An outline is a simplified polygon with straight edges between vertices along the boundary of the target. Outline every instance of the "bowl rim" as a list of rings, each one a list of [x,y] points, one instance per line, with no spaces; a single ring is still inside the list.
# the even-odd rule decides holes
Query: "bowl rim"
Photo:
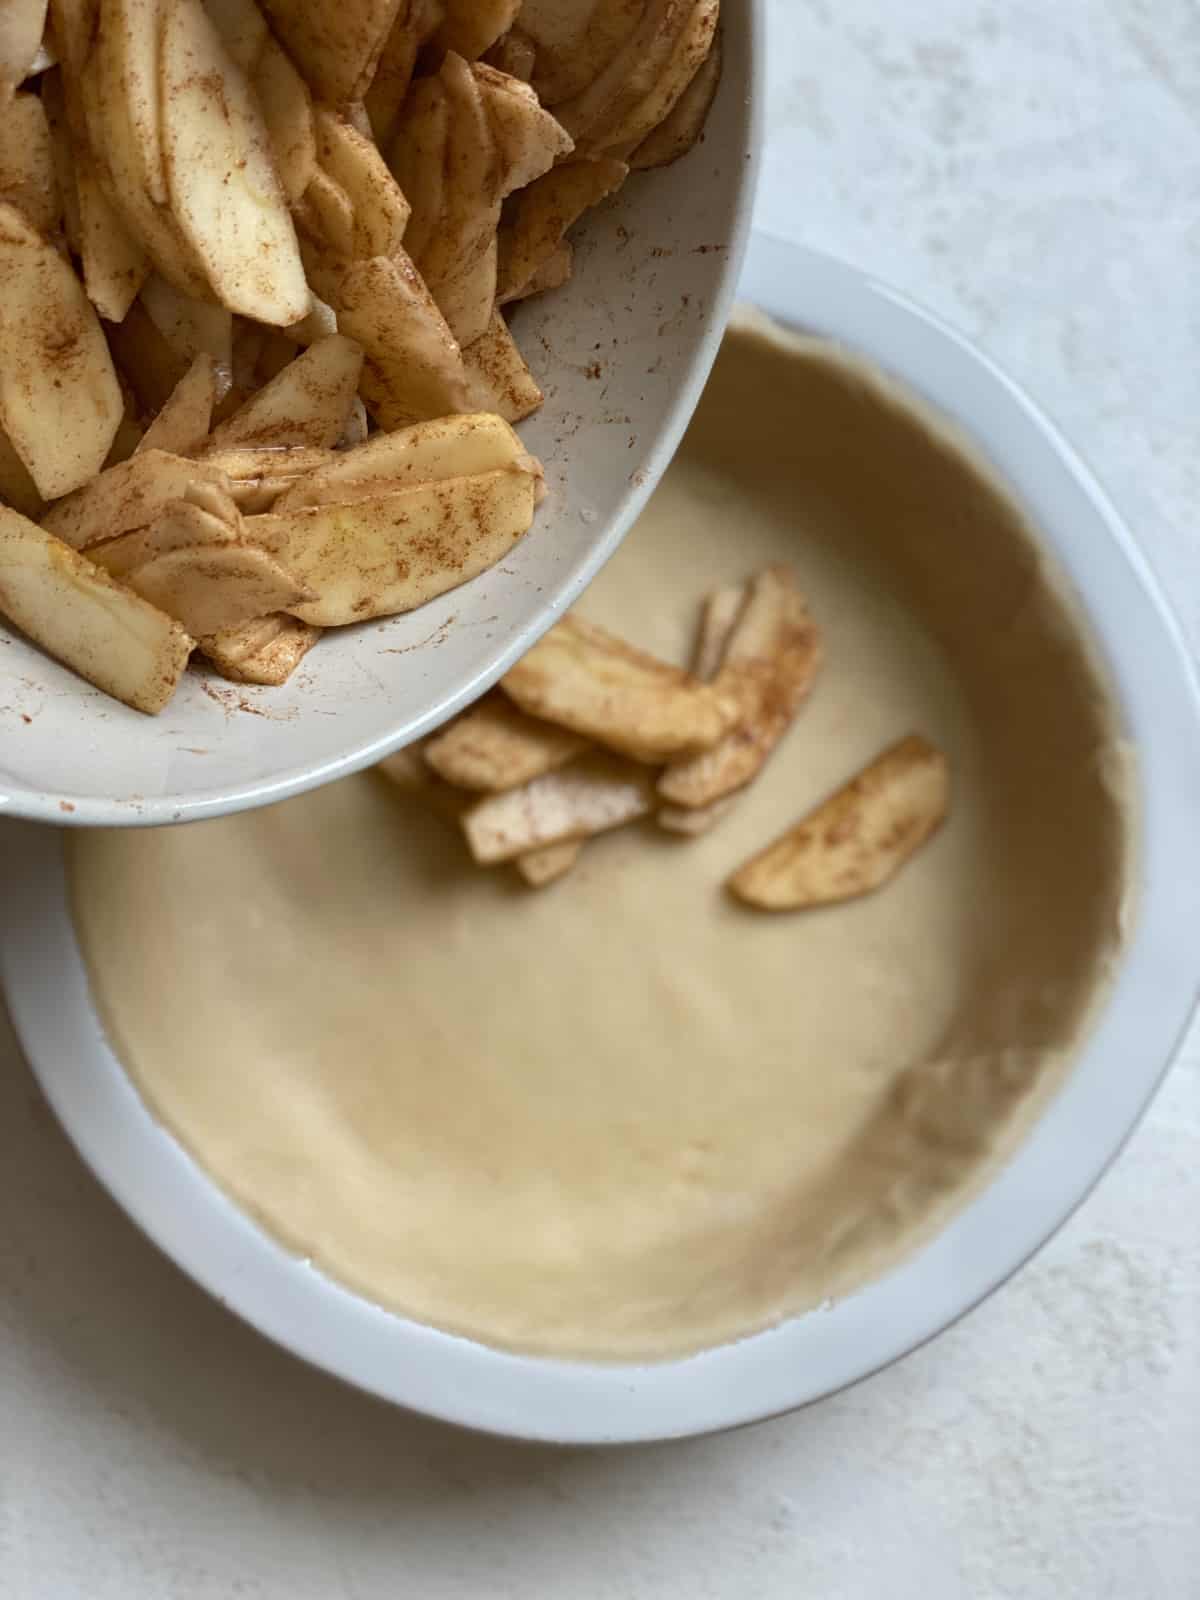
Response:
[[[626,483],[614,512],[584,556],[543,589],[537,613],[514,630],[481,668],[466,669],[417,716],[343,750],[336,757],[305,761],[269,776],[176,794],[112,798],[62,790],[42,791],[8,776],[0,789],[0,819],[7,816],[64,827],[158,826],[206,819],[279,802],[371,766],[402,747],[430,734],[481,696],[569,609],[622,543],[675,454],[711,371],[729,318],[751,230],[754,199],[761,162],[765,92],[765,0],[739,0],[745,64],[744,106],[745,150],[733,208],[733,223],[721,252],[707,322],[651,446]]]
[[[1064,1223],[1122,1148],[1160,1083],[1197,1002],[1197,964],[1187,937],[1187,908],[1200,902],[1200,841],[1193,824],[1200,796],[1200,691],[1188,651],[1138,547],[1089,472],[1055,427],[993,363],[937,318],[849,266],[782,240],[755,235],[743,280],[743,296],[779,321],[853,346],[957,419],[1007,480],[1061,564],[1111,672],[1139,758],[1142,828],[1139,912],[1113,984],[1067,1079],[1003,1169],[920,1251],[853,1295],[762,1333],[690,1357],[649,1364],[575,1362],[509,1354],[410,1321],[363,1300],[291,1255],[242,1214],[149,1113],[107,1043],[92,1003],[66,900],[61,834],[28,825],[0,831],[0,862],[23,916],[0,925],[0,971],[16,1032],[47,1097],[85,1161],[142,1229],[197,1282],[264,1334],[302,1358],[380,1397],[446,1421],[501,1435],[562,1444],[632,1443],[715,1432],[789,1411],[834,1393],[893,1362],[950,1325],[1007,1279]]]

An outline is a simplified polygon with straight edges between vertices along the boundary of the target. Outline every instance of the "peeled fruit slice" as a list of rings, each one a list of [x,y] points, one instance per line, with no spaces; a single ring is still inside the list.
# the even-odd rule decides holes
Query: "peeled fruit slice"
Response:
[[[189,502],[179,500],[167,506],[146,536],[147,554],[131,568],[122,561],[122,577],[129,587],[178,621],[195,637],[211,634],[289,607],[311,594],[260,547],[231,538],[222,523],[209,512]],[[94,547],[94,560],[107,567],[114,554],[109,543]]]
[[[561,103],[554,102],[555,115],[575,140],[581,151],[601,151],[618,135],[623,123],[642,104],[669,72],[674,53],[692,18],[695,7],[678,0],[647,0],[635,26],[627,29],[617,52],[582,91]]]
[[[715,744],[737,719],[738,705],[689,674],[635,648],[602,629],[571,614],[549,631],[501,681],[505,694],[530,715],[554,722],[640,761],[660,762],[685,753],[697,753]]]
[[[267,130],[250,84],[228,55],[200,0],[163,0],[160,75],[162,138],[171,210],[200,260],[220,300],[230,309],[269,324],[282,326],[301,319],[309,310],[309,293],[290,214],[274,166]]]
[[[1,427],[0,430],[0,503],[6,504],[33,520],[39,520],[44,510],[44,502],[27,470]]]
[[[318,595],[315,601],[287,608],[304,621],[328,627],[408,611],[478,575],[501,559],[530,527],[534,508],[534,480],[531,473],[513,468],[426,484],[348,505],[333,504],[250,518],[245,531]]]
[[[500,694],[490,694],[425,743],[423,751],[426,762],[442,779],[464,788],[496,792],[516,787],[568,763],[587,749],[587,740],[554,725],[526,716]]]
[[[277,173],[288,203],[294,203],[304,193],[317,162],[313,104],[309,90],[286,54],[269,36],[250,78],[262,112]]]
[[[719,17],[719,0],[695,0],[688,21],[677,39],[666,66],[646,96],[614,126],[609,126],[605,138],[609,152],[627,160],[646,137],[670,115],[711,51]]]
[[[360,99],[369,86],[376,65],[400,9],[400,0],[299,0],[262,0],[262,7],[274,31],[319,100],[335,105]]]
[[[228,386],[228,376],[232,363],[233,319],[228,308],[183,293],[160,275],[154,274],[147,279],[141,291],[140,300],[148,315],[181,363],[188,367],[201,352],[210,355],[218,367],[218,375],[224,379],[223,393]]]
[[[36,644],[102,690],[149,715],[161,711],[173,695],[193,645],[180,624],[113,579],[87,559],[14,511],[0,507],[0,611]]]
[[[199,354],[143,436],[133,453],[138,454],[155,448],[177,456],[188,456],[198,451],[206,441],[210,427],[215,394],[215,383],[212,358],[206,354]]]
[[[416,424],[388,433],[379,433],[354,448],[338,453],[328,464],[298,479],[279,499],[275,508],[278,512],[378,495],[385,484],[391,488],[405,488],[453,477],[464,477],[518,464],[536,472],[537,467],[510,426],[497,415],[484,413],[450,416]]]
[[[474,62],[472,69],[483,96],[484,105],[500,154],[503,170],[501,184],[504,195],[523,188],[542,175],[573,150],[573,141],[556,119],[540,105],[536,94],[528,85],[481,62]]]
[[[647,0],[525,0],[520,15],[520,30],[536,46],[532,82],[544,104],[553,106],[582,92],[604,70],[634,30],[647,5]]]
[[[274,379],[258,391],[212,432],[209,451],[241,446],[330,448],[343,433],[358,388],[363,362],[361,347],[340,334],[318,341],[286,365]]]
[[[939,826],[947,813],[949,798],[948,764],[944,755],[923,737],[912,734],[891,747],[796,826],[740,868],[729,880],[729,890],[745,903],[764,910],[785,911],[838,902],[870,892],[890,879]]]
[[[821,640],[792,572],[785,565],[768,568],[753,579],[745,605],[729,635],[715,685],[742,708],[736,725],[723,740],[703,754],[668,767],[659,784],[659,793],[674,805],[706,807],[754,780],[791,724],[815,679],[821,660]]]
[[[484,54],[513,24],[521,7],[522,0],[445,0],[445,19],[437,35],[436,42],[440,48],[457,53],[468,61],[473,61]]]
[[[365,103],[375,140],[385,150],[390,144],[399,111],[409,91],[417,58],[421,49],[435,34],[445,12],[440,0],[401,0],[400,8],[379,58],[375,73],[365,97]]]
[[[604,156],[594,159],[576,159],[554,168],[516,195],[512,218],[500,229],[496,300],[501,304],[521,296],[532,278],[559,248],[567,231],[586,210],[620,188],[630,169],[623,163]]]
[[[664,166],[682,157],[696,144],[702,133],[720,82],[723,58],[722,39],[718,30],[708,55],[673,108],[663,121],[647,135],[629,158],[631,168],[641,170]]]
[[[353,262],[333,278],[328,296],[337,311],[339,330],[362,346],[366,358],[360,388],[369,409],[381,427],[390,430],[418,421],[479,409],[471,403],[472,391],[459,346],[410,259],[402,250],[394,256]]]
[[[185,459],[152,447],[104,471],[70,496],[50,508],[42,522],[46,529],[77,550],[152,523],[168,502],[185,497],[196,482],[206,481],[229,493],[231,486],[223,471],[215,463]]]
[[[47,0],[6,0],[0,11],[0,102],[4,101],[14,88],[24,80],[41,47],[46,22]]]
[[[463,351],[463,358],[480,400],[494,407],[495,411],[509,423],[519,422],[536,412],[545,398],[519,350],[500,311],[494,310],[483,335]]]
[[[321,169],[341,187],[351,206],[351,252],[360,257],[391,256],[403,241],[411,207],[374,143],[354,128],[346,118],[322,106],[316,113],[317,156]]]
[[[277,687],[285,683],[323,631],[282,613],[277,613],[208,635],[198,641],[201,651],[222,676],[232,681]]]
[[[123,415],[123,400],[108,348],[95,313],[69,262],[11,206],[0,202],[0,423],[44,499],[66,494],[94,476],[103,465]]]
[[[462,814],[462,827],[474,860],[484,865],[513,860],[545,847],[581,840],[625,824],[647,814],[653,807],[653,778],[642,766],[605,754],[596,752],[518,788],[487,796]]]
[[[579,858],[583,847],[583,840],[574,840],[545,846],[516,858],[515,865],[520,876],[531,887],[540,888],[558,880],[572,870]]]
[[[62,219],[49,123],[40,96],[29,93],[16,94],[0,113],[0,201],[7,202],[24,215],[34,229],[46,236],[54,235]]]
[[[261,448],[232,447],[208,452],[203,459],[204,466],[218,471],[228,479],[230,490],[237,505],[246,515],[261,513],[272,509],[282,495],[298,481],[321,468],[333,458],[333,452],[308,447],[286,448]]]

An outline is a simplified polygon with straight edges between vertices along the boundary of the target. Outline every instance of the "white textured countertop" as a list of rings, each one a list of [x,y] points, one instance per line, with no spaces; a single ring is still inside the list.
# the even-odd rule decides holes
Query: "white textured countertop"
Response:
[[[1120,1163],[1061,1236],[1018,1278],[960,1326],[890,1371],[809,1412],[724,1438],[626,1453],[559,1453],[475,1439],[387,1410],[279,1354],[195,1290],[137,1234],[84,1172],[42,1106],[0,1017],[0,1595],[5,1600],[490,1600],[816,1596],[823,1600],[1183,1600],[1200,1592],[1200,1037],[1197,1033]],[[1195,0],[907,0],[774,0],[769,138],[758,222],[875,271],[955,321],[1028,385],[1092,461],[1141,536],[1196,645],[1200,640],[1200,296],[1200,11]]]

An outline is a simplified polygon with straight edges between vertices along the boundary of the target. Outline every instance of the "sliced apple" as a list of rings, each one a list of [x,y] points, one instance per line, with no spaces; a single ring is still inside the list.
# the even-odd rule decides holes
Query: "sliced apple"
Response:
[[[531,887],[540,888],[558,880],[571,871],[577,863],[583,848],[583,840],[571,840],[563,843],[547,845],[517,857],[514,864],[521,878]]]
[[[510,332],[502,314],[495,310],[482,337],[464,349],[463,357],[468,373],[475,379],[476,393],[509,423],[522,421],[538,410],[544,398]]]
[[[217,464],[170,455],[159,449],[149,449],[101,473],[77,491],[50,508],[42,522],[46,529],[77,550],[152,523],[168,502],[184,498],[193,483],[208,481],[230,494],[232,486]]]
[[[522,0],[445,0],[445,18],[436,36],[437,46],[446,51],[451,51],[472,62],[482,56],[513,24],[521,8]]]
[[[204,464],[220,471],[227,479],[234,499],[241,510],[248,515],[271,510],[284,492],[335,458],[333,452],[310,447],[282,448],[261,448],[232,447],[210,451],[204,458]]]
[[[528,85],[482,62],[474,62],[472,69],[481,90],[487,115],[499,149],[503,170],[501,185],[504,194],[524,188],[573,151],[572,138],[552,115],[541,106],[536,94]]]
[[[445,13],[441,0],[402,0],[365,97],[365,104],[374,137],[381,150],[389,148],[398,115],[413,82],[413,73],[420,50],[435,34]]]
[[[276,378],[252,395],[236,412],[212,431],[209,452],[238,446],[283,448],[301,446],[328,448],[342,435],[357,391],[362,367],[362,351],[357,344],[340,334],[317,342],[287,364]]]
[[[700,139],[720,82],[723,58],[722,38],[719,29],[708,55],[668,115],[640,143],[628,159],[634,170],[643,170],[667,165],[684,156]]]
[[[165,505],[153,527],[134,537],[144,548],[132,562],[124,540],[104,542],[89,552],[92,558],[161,610],[176,618],[195,639],[289,607],[311,594],[259,546],[231,537],[226,524],[196,504],[182,500]]]
[[[197,356],[137,445],[134,454],[152,449],[159,449],[177,456],[190,456],[199,450],[208,437],[216,391],[212,358],[206,352]]]
[[[741,867],[730,879],[727,887],[741,901],[765,911],[786,911],[839,902],[871,892],[892,878],[942,823],[949,805],[949,775],[946,757],[926,739],[912,734],[887,750],[787,833]]]
[[[522,710],[583,735],[615,751],[641,761],[657,762],[711,748],[733,724],[738,714],[737,703],[683,671],[637,649],[598,626],[570,614],[548,632],[502,680],[501,688]]]
[[[525,715],[501,694],[493,692],[428,740],[422,748],[426,762],[446,781],[468,789],[498,792],[520,786],[577,758],[587,747],[587,739],[556,726]]]
[[[0,612],[41,648],[99,688],[139,710],[151,714],[161,711],[172,697],[189,656],[193,643],[179,623],[116,581],[87,559],[15,511],[0,507]]]
[[[270,26],[255,0],[206,0],[206,8],[229,56],[247,77],[251,77],[271,37]]]
[[[355,254],[355,213],[349,194],[330,174],[318,166],[314,171],[300,203],[296,208],[297,221],[310,237],[327,246],[338,255],[349,257]]]
[[[79,206],[73,149],[68,125],[61,70],[52,70],[42,77],[40,98],[46,115],[57,191],[61,207],[62,223],[68,246],[77,255],[82,254]]]
[[[381,427],[390,430],[417,421],[473,409],[471,385],[458,344],[410,259],[402,250],[395,255],[348,263],[334,278],[329,296],[336,309],[340,331],[362,345],[366,357],[360,389],[369,409]]]
[[[653,808],[653,776],[637,763],[596,752],[512,790],[486,796],[462,814],[462,827],[474,860],[484,865],[514,860],[546,847],[581,840],[626,824],[648,814]]]
[[[629,173],[627,165],[603,156],[596,159],[574,159],[551,170],[516,195],[511,219],[500,229],[497,286],[497,300],[501,304],[521,296],[530,281],[559,248],[567,231],[585,211],[618,189]]]
[[[531,80],[535,69],[536,49],[531,39],[518,28],[513,28],[495,43],[487,56],[488,63],[509,76],[527,83]]]
[[[56,234],[61,222],[61,209],[49,122],[40,96],[19,92],[0,112],[0,201],[7,202],[24,215],[35,230],[48,237]]]
[[[180,291],[160,275],[156,274],[148,278],[141,291],[140,299],[148,315],[184,366],[190,366],[199,354],[209,354],[213,360],[221,394],[227,389],[232,366],[233,315],[226,307],[192,297]]]
[[[636,26],[628,30],[616,52],[605,67],[579,93],[562,102],[554,102],[555,115],[585,154],[602,152],[626,121],[646,100],[668,72],[674,54],[691,21],[696,5],[682,0],[647,0]]]
[[[275,508],[281,512],[379,494],[381,483],[399,489],[453,477],[466,477],[519,464],[535,472],[540,470],[510,426],[496,414],[481,413],[447,416],[375,436],[353,448],[332,457],[326,465],[300,478],[281,496]]]
[[[6,101],[16,87],[24,81],[41,47],[46,24],[47,0],[6,0],[0,11],[0,104]],[[2,114],[8,116],[7,107]]]
[[[730,632],[714,685],[738,703],[740,710],[735,727],[713,749],[668,767],[659,784],[659,792],[670,804],[707,807],[754,780],[792,723],[818,672],[822,652],[821,639],[792,570],[785,566],[773,566],[758,574],[750,586],[747,600]]]
[[[43,500],[25,466],[13,447],[4,430],[0,426],[0,503],[6,504],[32,520],[39,520],[45,509]]]
[[[350,201],[352,213],[352,253],[361,257],[390,256],[402,245],[409,216],[409,204],[373,141],[356,130],[345,117],[322,106],[315,117],[317,159],[322,170],[338,183]]]
[[[569,240],[564,239],[526,282],[518,293],[509,295],[503,303],[507,304],[517,300],[522,300],[561,287],[570,280],[573,272],[573,248]]]
[[[536,51],[531,81],[544,105],[554,106],[579,94],[603,72],[623,45],[632,36],[647,6],[647,0],[525,0],[519,19],[521,33],[531,41]]]
[[[48,499],[73,490],[100,471],[123,415],[123,400],[106,342],[95,313],[69,263],[11,206],[0,202],[0,422],[43,497]]]
[[[272,38],[268,39],[250,79],[260,105],[270,144],[271,152],[284,194],[289,204],[295,202],[304,192],[317,163],[313,105],[307,86],[286,54]]]
[[[710,54],[718,23],[720,0],[695,0],[684,28],[678,36],[665,67],[645,97],[614,124],[609,124],[603,137],[607,152],[628,161],[641,142],[669,116]]]
[[[287,608],[302,620],[327,627],[408,611],[478,575],[501,559],[530,527],[534,509],[533,475],[515,468],[497,471],[431,483],[348,505],[332,504],[247,519],[247,535],[268,550],[290,572],[317,592],[317,601]]]
[[[323,631],[282,613],[277,613],[204,637],[198,641],[201,651],[222,676],[232,681],[277,687],[285,683]]]
[[[319,100],[335,106],[361,98],[369,86],[379,58],[399,11],[402,0],[277,0],[262,0],[262,6],[273,29]]]
[[[163,0],[160,59],[162,141],[171,209],[222,303],[232,310],[272,325],[286,325],[303,317],[309,310],[309,294],[292,221],[276,171],[262,114],[248,80],[228,55],[200,0]]]
[[[440,75],[417,80],[399,112],[388,148],[388,163],[411,208],[405,235],[405,248],[414,261],[422,258],[442,223],[446,200],[448,151],[451,105]]]

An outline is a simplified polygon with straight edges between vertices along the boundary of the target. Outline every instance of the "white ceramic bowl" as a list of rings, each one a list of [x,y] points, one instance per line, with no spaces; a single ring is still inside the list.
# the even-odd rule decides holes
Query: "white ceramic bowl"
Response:
[[[250,689],[188,674],[168,709],[154,720],[122,707],[0,626],[0,813],[62,823],[116,825],[186,821],[278,800],[365,766],[436,726],[479,694],[557,618],[618,546],[677,446],[715,355],[730,307],[748,229],[758,145],[761,0],[724,0],[725,65],[703,141],[678,164],[632,177],[613,202],[592,213],[579,230],[575,274],[566,287],[516,310],[513,330],[547,396],[545,407],[520,432],[546,464],[550,493],[531,531],[499,568],[407,616],[329,633],[289,684],[280,689]]]
[[[1142,826],[1139,908],[1117,981],[1066,1083],[1004,1170],[920,1254],[833,1306],[696,1357],[652,1365],[579,1364],[501,1353],[402,1319],[371,1305],[287,1254],[232,1205],[150,1117],[101,1036],[66,906],[60,840],[52,829],[0,827],[0,861],[12,913],[0,931],[0,970],[19,1035],[48,1097],[86,1160],[131,1215],[194,1278],[264,1333],[297,1354],[383,1397],[455,1422],[514,1436],[576,1443],[643,1440],[699,1433],[750,1421],[813,1401],[874,1371],[944,1328],[1004,1280],[1065,1220],[1128,1136],[1163,1073],[1193,1005],[1198,963],[1190,917],[1200,898],[1200,700],[1180,638],[1129,535],[1067,443],[1004,376],[961,338],[890,291],[825,258],[760,237],[752,245],[742,290],[777,319],[834,338],[872,358],[963,424],[1008,481],[1072,583],[1109,667],[1138,756]]]

